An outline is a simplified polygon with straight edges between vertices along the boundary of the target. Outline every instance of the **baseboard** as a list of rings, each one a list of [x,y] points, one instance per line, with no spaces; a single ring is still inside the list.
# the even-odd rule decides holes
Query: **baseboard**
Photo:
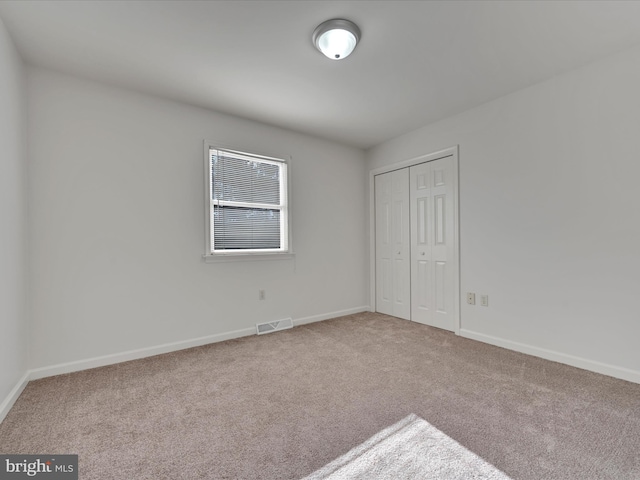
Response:
[[[316,315],[294,319],[294,327],[302,325],[316,322],[334,318],[342,316],[354,314],[363,312],[370,311],[370,306],[360,306],[354,308]]]
[[[0,423],[2,422],[16,401],[27,385],[29,381],[31,372],[27,371],[14,387],[9,394],[0,405]]]
[[[28,379],[32,380],[105,366],[185,349],[256,334],[256,327],[249,328],[181,341],[108,355],[48,366],[30,370]],[[292,322],[296,326],[369,310],[368,306],[359,307],[296,319]]]
[[[139,359],[190,348],[256,334],[255,327],[181,341],[168,343],[160,345],[108,355],[50,366],[33,369],[30,372],[30,380],[32,380],[94,368]]]
[[[459,335],[463,337],[471,339],[534,356],[613,377],[624,380],[640,384],[640,371],[631,370],[626,368],[603,363],[567,354],[546,349],[508,340],[501,338],[483,334],[469,330],[461,329]]]

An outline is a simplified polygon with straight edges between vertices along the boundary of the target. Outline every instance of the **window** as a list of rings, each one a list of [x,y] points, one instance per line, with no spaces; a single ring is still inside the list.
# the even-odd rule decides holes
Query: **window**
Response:
[[[288,165],[286,160],[208,146],[207,165],[207,204],[208,214],[207,249],[205,257],[271,254],[280,254],[291,253],[290,242],[288,196]]]

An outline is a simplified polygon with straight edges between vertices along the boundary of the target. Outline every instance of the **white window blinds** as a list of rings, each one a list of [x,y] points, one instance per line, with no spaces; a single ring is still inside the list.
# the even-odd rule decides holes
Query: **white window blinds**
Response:
[[[211,253],[287,251],[288,247],[287,204],[287,165],[284,161],[236,152],[210,148],[210,199]]]

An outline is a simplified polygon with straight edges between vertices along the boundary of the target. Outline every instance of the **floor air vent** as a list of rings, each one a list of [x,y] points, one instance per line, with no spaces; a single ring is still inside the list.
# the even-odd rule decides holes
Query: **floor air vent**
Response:
[[[286,318],[286,319],[270,322],[261,323],[256,325],[258,335],[264,334],[286,329],[289,329],[293,327],[293,323],[291,318]]]

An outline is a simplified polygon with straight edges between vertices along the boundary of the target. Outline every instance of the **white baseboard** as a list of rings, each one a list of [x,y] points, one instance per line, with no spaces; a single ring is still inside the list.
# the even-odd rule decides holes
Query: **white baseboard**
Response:
[[[94,368],[153,356],[222,341],[252,335],[256,333],[255,327],[243,329],[187,340],[175,342],[134,350],[76,361],[38,368],[30,370],[30,380],[32,380]]]
[[[633,370],[587,359],[542,348],[516,342],[468,330],[461,329],[459,333],[460,336],[534,356],[564,364],[587,370],[624,380],[640,384],[640,371]]]
[[[0,423],[2,422],[16,401],[27,385],[29,381],[31,372],[27,371],[14,387],[9,394],[0,405]]]
[[[155,346],[97,357],[59,364],[29,370],[29,380],[33,380],[63,374],[119,363],[204,345],[256,334],[255,327],[233,331]],[[300,325],[365,311],[369,309],[368,305],[349,309],[301,318],[293,321],[294,326]]]
[[[302,325],[325,320],[334,318],[363,312],[370,311],[370,306],[359,306],[359,307],[322,314],[294,319],[294,327]]]

